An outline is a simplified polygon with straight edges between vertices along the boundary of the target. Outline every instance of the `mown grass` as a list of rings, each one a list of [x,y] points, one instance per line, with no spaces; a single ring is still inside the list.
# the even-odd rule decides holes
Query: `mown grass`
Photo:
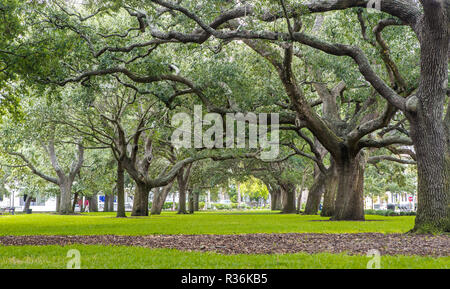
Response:
[[[367,222],[327,222],[328,218],[323,218],[319,216],[285,215],[269,211],[251,211],[249,212],[199,212],[192,215],[178,215],[172,212],[164,212],[161,216],[135,217],[123,219],[114,218],[115,213],[91,213],[80,215],[63,216],[52,214],[41,214],[0,216],[0,235],[104,235],[108,234],[123,235],[176,234],[235,234],[258,233],[354,233],[370,232],[391,233],[405,233],[414,227],[414,217],[410,216],[393,217],[375,216],[366,216]]]
[[[254,255],[224,255],[213,253],[187,252],[170,249],[152,249],[136,247],[89,245],[71,245],[69,246],[24,246],[18,247],[14,246],[8,247],[0,246],[0,268],[58,268],[63,269],[67,268],[67,262],[72,258],[67,256],[69,249],[77,249],[80,253],[80,264],[82,269],[97,268],[137,268],[180,269],[263,269],[267,268],[274,269],[291,268],[289,269],[318,268],[365,269],[371,258],[364,256],[351,256],[344,254],[330,254],[326,253],[314,254]],[[433,258],[429,257],[405,256],[381,256],[380,265],[381,269],[408,268],[435,268],[450,269],[450,257]]]

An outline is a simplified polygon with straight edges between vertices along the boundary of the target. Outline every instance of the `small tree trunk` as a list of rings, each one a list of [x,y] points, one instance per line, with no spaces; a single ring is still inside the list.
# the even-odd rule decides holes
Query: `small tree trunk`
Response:
[[[187,214],[186,207],[186,190],[184,189],[179,189],[179,199],[178,214]]]
[[[78,201],[78,194],[79,196],[78,192],[76,192],[75,191],[74,198],[72,206],[72,211],[75,211],[75,208]],[[81,206],[80,208],[80,213],[81,211]]]
[[[56,212],[59,213],[60,213],[60,206],[61,200],[61,196],[59,193],[56,197]]]
[[[364,204],[363,195],[365,162],[363,153],[361,152],[356,155],[347,154],[348,158],[341,160],[336,165],[337,171],[339,178],[338,190],[335,205],[335,213],[332,218],[332,220],[365,220],[364,215]]]
[[[109,198],[110,200],[110,195],[106,194],[105,193],[103,212],[108,212],[112,211],[110,209],[110,203]]]
[[[188,209],[190,214],[193,214],[194,212],[194,200],[193,191],[194,190],[190,189],[188,191]]]
[[[114,190],[109,197],[108,202],[109,202],[108,209],[109,207],[109,212],[114,212]]]
[[[151,188],[146,185],[146,184],[138,182],[136,182],[136,186],[134,199],[133,203],[132,216],[148,216],[149,211],[148,204],[148,199]]]
[[[297,213],[300,213],[301,212],[302,202],[303,189],[302,187],[298,195],[297,202]]]
[[[125,208],[125,190],[124,173],[124,169],[121,162],[119,162],[121,161],[117,162],[117,202],[118,204],[117,209],[117,213],[116,217],[119,218],[124,218],[126,217]]]
[[[199,192],[195,192],[193,193],[194,199],[194,211],[199,211],[199,198],[200,194]]]
[[[241,202],[241,196],[240,185],[238,182],[237,187],[237,196],[238,208],[240,208]]]

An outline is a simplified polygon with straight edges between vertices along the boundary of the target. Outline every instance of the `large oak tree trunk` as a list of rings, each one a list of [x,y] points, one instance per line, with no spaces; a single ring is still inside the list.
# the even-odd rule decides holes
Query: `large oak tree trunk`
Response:
[[[137,182],[136,184],[135,191],[134,202],[133,200],[132,216],[148,216],[149,211],[148,204],[148,199],[151,188],[147,186],[147,185],[143,183]]]
[[[450,101],[449,104],[447,108],[447,113],[445,121],[446,141],[447,148],[446,149],[446,155],[445,159],[446,161],[446,166],[445,173],[446,171],[445,180],[445,190],[447,193],[447,221],[448,219],[447,225],[445,231],[449,232],[450,230],[450,223],[449,225],[450,219]]]
[[[365,161],[363,153],[361,152],[356,155],[349,153],[346,158],[341,159],[340,161],[336,163],[336,167],[338,176],[338,189],[335,204],[335,213],[332,218],[332,220],[365,220],[364,213],[364,202],[363,197],[364,177]]]
[[[270,189],[271,199],[271,210],[276,211],[280,210],[282,209],[281,196],[281,189],[278,187],[272,187],[271,191]]]
[[[418,207],[414,230],[419,232],[448,231],[449,222],[448,215],[448,192],[446,191],[445,174],[446,170],[445,155],[445,145],[444,138],[442,134],[443,130],[436,124],[439,124],[431,119],[423,119],[419,123],[411,124],[411,136],[414,140],[417,160],[418,180]]]
[[[281,192],[283,195],[282,202],[283,200],[283,205],[281,213],[286,214],[296,214],[296,198],[295,185],[288,183],[283,183],[281,186]]]
[[[338,178],[338,174],[335,166],[334,165],[329,169],[326,180],[324,196],[323,205],[321,213],[321,216],[326,217],[332,217],[335,213],[335,203],[337,192],[339,179]]]
[[[420,36],[421,50],[421,74],[420,85],[417,95],[417,104],[415,109],[410,109],[407,114],[411,127],[411,136],[416,150],[418,177],[418,208],[413,231],[422,233],[450,231],[450,215],[449,204],[450,200],[449,177],[449,165],[446,160],[448,131],[445,130],[444,117],[444,104],[448,86],[448,55],[449,47],[448,24],[448,16],[445,11],[439,12],[438,3],[430,1],[430,3],[424,3],[425,16],[422,23]]]
[[[65,180],[61,182],[60,187],[61,196],[60,201],[60,208],[59,213],[64,215],[65,214],[71,214],[73,213],[72,208],[71,192],[72,184],[70,181]]]
[[[117,162],[117,204],[118,202],[117,209],[117,213],[116,217],[119,218],[124,218],[126,217],[125,210],[125,193],[124,186],[125,188],[124,175],[124,169],[121,163],[122,162]]]

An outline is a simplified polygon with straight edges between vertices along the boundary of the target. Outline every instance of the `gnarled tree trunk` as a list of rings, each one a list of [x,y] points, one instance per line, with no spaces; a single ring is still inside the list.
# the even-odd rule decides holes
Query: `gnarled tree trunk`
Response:
[[[153,201],[152,199],[151,215],[160,215],[165,202],[168,195],[172,187],[173,183],[172,181],[171,183],[166,186],[162,188],[158,188],[154,190]]]
[[[151,189],[151,188],[144,183],[138,182],[136,182],[135,193],[132,211],[132,216],[148,216],[149,211],[148,204],[149,193]]]
[[[364,178],[365,160],[363,152],[360,152],[356,154],[348,153],[346,157],[336,162],[336,166],[338,177],[338,189],[335,204],[335,213],[332,218],[332,220],[365,220],[364,213],[364,205],[363,196]]]
[[[335,166],[333,164],[333,166],[329,168],[326,179],[324,196],[323,205],[321,213],[321,216],[326,217],[331,217],[334,215],[335,211],[335,203],[337,192],[339,179],[338,178],[338,174]]]
[[[271,186],[271,188],[269,192],[271,195],[271,210],[274,211],[280,210],[282,209],[281,196],[281,189],[277,186]]]
[[[280,185],[281,187],[281,192],[283,196],[282,200],[283,202],[282,206],[283,205],[281,213],[286,214],[295,214],[296,212],[296,200],[295,185],[288,183],[284,183]]]
[[[450,233],[450,212],[449,205],[450,199],[448,154],[446,159],[448,151],[446,136],[448,138],[448,119],[443,122],[445,100],[448,87],[448,55],[449,49],[448,16],[446,12],[437,1],[429,1],[423,3],[425,15],[422,21],[419,40],[421,45],[421,72],[420,85],[417,94],[417,106],[407,112],[411,127],[411,136],[416,150],[418,177],[418,207],[414,231],[421,233],[440,232],[445,231]]]

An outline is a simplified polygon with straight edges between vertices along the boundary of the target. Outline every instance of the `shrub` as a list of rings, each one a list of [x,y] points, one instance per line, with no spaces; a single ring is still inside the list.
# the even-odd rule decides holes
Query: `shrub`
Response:
[[[368,209],[370,210],[365,210],[365,214],[367,215],[371,215],[390,216],[415,216],[416,214],[417,213],[413,211],[409,212],[396,212],[392,210],[374,210]]]

